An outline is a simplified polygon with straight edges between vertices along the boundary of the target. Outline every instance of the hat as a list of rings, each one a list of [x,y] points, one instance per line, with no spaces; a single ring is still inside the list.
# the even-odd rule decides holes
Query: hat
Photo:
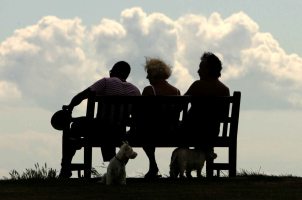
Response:
[[[60,110],[56,112],[55,112],[51,118],[51,124],[54,129],[58,130],[62,130],[68,128],[71,122],[71,113],[69,111],[65,110]]]

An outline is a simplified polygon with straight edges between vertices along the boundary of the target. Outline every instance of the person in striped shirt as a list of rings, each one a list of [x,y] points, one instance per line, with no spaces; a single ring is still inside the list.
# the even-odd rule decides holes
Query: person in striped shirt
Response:
[[[67,110],[71,113],[75,106],[79,105],[85,98],[86,100],[92,91],[97,95],[110,95],[133,96],[137,96],[141,95],[140,90],[134,85],[126,81],[130,73],[131,69],[130,65],[124,61],[120,61],[115,64],[109,72],[110,76],[102,78],[96,82],[86,89],[74,96],[69,104],[70,105],[63,106],[63,109]],[[74,140],[76,136],[75,132],[82,131],[86,129],[90,122],[89,122],[83,117],[78,117],[71,126],[71,130],[63,136],[67,138],[62,140],[64,142],[62,154],[61,170],[59,176],[59,177],[64,178],[68,178],[72,176],[70,166],[72,159],[76,152],[79,148],[75,147],[70,140]],[[109,161],[115,154],[115,147],[102,147],[102,153],[104,162]]]

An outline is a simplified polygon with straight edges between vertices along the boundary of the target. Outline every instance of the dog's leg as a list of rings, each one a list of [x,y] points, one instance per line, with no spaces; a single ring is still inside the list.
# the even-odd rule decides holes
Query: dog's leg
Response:
[[[185,176],[184,175],[186,168],[186,164],[182,163],[184,164],[181,164],[179,170],[179,174],[180,178],[184,178]]]
[[[180,176],[180,171],[178,167],[175,172],[175,177],[178,178],[176,177]]]
[[[202,168],[198,168],[196,171],[197,178],[201,178],[202,177],[201,174]]]
[[[110,185],[114,184],[116,177],[115,179],[117,172],[116,174],[116,169],[112,167],[113,166],[109,164],[107,169],[106,178],[106,185]]]
[[[190,168],[186,169],[186,177],[188,178],[192,178],[191,172],[192,170],[193,169]]]
[[[179,174],[179,169],[176,162],[170,164],[170,169],[169,173],[171,178],[177,178]]]
[[[121,178],[120,184],[122,185],[126,185],[126,171],[124,166],[121,170],[120,175],[121,173],[121,177],[120,180]]]
[[[107,176],[109,175],[107,173],[106,180],[106,185],[112,185],[113,181],[111,176]]]

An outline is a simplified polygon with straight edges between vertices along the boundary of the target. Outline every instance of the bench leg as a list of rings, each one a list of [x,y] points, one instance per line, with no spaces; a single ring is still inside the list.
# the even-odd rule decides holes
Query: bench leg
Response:
[[[208,158],[206,161],[206,177],[208,178],[212,178],[214,175],[213,163],[213,159]]]
[[[233,146],[229,148],[229,166],[230,164],[229,173],[229,177],[236,177],[237,161],[237,150],[236,146]]]
[[[87,179],[91,178],[92,161],[92,147],[86,147],[88,146],[84,147],[84,166],[85,164],[84,171],[84,178],[88,178]]]

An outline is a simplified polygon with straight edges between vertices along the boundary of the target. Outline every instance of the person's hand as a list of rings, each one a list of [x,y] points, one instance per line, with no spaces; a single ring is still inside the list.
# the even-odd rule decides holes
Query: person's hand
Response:
[[[71,113],[72,113],[73,107],[69,105],[64,105],[63,104],[62,109],[67,111]]]

